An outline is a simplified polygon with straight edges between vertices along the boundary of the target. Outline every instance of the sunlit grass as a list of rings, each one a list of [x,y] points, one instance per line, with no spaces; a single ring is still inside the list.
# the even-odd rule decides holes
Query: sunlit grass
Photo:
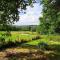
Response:
[[[35,32],[25,32],[21,31],[23,32],[19,32],[15,31],[17,32],[11,32],[11,36],[7,36],[3,34],[7,32],[0,32],[0,39],[1,37],[4,38],[5,38],[5,42],[3,42],[3,44],[8,42],[8,44],[10,47],[9,43],[13,42],[14,43],[15,43],[23,41],[28,41],[23,43],[22,42],[21,46],[20,46],[18,46],[20,44],[20,42],[15,48],[16,51],[14,52],[18,51],[16,52],[21,51],[21,49],[22,46],[22,51],[24,52],[24,48],[26,49],[26,48],[30,50],[32,50],[34,46],[36,46],[38,50],[42,48],[40,48],[37,46],[41,43],[45,43],[49,46],[48,47],[44,46],[47,48],[52,49],[53,52],[55,53],[52,53],[51,54],[49,53],[48,56],[50,55],[51,57],[52,55],[53,54],[55,54],[56,59],[57,58],[58,58],[60,57],[56,57],[57,56],[59,55],[60,56],[60,35],[40,35]],[[41,37],[37,39],[36,38],[36,37]],[[16,48],[18,47],[20,47],[20,49],[18,48],[18,49]],[[47,52],[52,51],[50,50],[46,50],[49,51]],[[11,50],[10,51],[14,50],[14,48]],[[28,45],[28,47],[26,46],[24,45]],[[44,50],[41,51],[46,52]],[[44,48],[42,45],[41,46]],[[2,39],[2,40],[3,40],[4,39]],[[11,44],[11,46],[12,46],[12,45]],[[33,47],[30,47],[31,46]],[[9,49],[9,48],[8,47],[8,49]],[[45,54],[46,54],[46,53],[45,52]],[[23,46],[24,46],[24,47],[23,47]]]
[[[58,35],[59,36],[55,35],[57,36],[52,35],[48,36],[49,35],[41,35],[41,39],[40,39],[33,41],[26,43],[29,44],[34,45],[38,45],[38,43],[44,42],[50,45],[54,44],[58,44],[56,45],[60,44],[59,40],[60,42],[60,36]]]
[[[5,40],[5,42],[9,42],[10,41],[14,42],[18,41],[19,42],[23,40],[24,41],[31,41],[32,39],[38,37],[36,36],[40,36],[35,32],[16,32],[18,31],[14,32],[14,31],[9,33],[11,33],[11,36],[8,36],[7,34],[7,36],[3,34],[7,33],[3,31],[1,32],[0,33],[0,38],[4,38]]]

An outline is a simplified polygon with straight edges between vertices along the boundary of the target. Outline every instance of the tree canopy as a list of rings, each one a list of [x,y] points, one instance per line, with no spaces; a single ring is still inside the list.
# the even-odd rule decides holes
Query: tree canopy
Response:
[[[19,13],[18,9],[26,9],[26,6],[31,4],[32,2],[32,0],[0,0],[0,25],[4,25],[13,23],[14,22],[19,20]]]
[[[60,21],[60,8],[59,10],[60,4],[60,0],[41,0],[41,4],[43,5],[43,9],[42,14],[43,12],[43,17],[40,17],[40,21],[41,33],[51,33],[60,32],[60,23],[59,25]]]

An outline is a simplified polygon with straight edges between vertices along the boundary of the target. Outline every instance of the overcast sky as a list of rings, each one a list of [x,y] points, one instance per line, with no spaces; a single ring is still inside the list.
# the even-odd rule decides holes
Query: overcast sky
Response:
[[[20,18],[18,22],[15,22],[15,25],[38,25],[39,23],[39,17],[43,15],[41,14],[42,10],[42,7],[39,2],[38,3],[34,3],[33,5],[34,7],[33,8],[29,6],[27,6],[26,13],[26,14],[21,13],[19,14]],[[37,1],[38,1],[39,0],[37,0]]]

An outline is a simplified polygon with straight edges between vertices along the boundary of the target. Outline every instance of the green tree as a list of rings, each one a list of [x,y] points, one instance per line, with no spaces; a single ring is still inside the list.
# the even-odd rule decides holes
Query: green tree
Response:
[[[60,1],[58,0],[41,0],[41,4],[43,5],[43,12],[42,10],[43,14],[43,17],[40,17],[40,22],[41,32],[47,33],[52,34],[50,33],[55,33],[55,30],[58,26],[57,25],[59,21],[58,16],[59,18],[59,12],[60,12],[58,7],[60,6],[59,2],[60,4]]]
[[[19,13],[18,9],[22,9],[20,10],[24,9],[25,10],[27,5],[30,5],[32,2],[32,0],[0,0],[0,25],[4,25],[8,24],[6,25],[13,23],[14,23],[14,22],[19,20]]]

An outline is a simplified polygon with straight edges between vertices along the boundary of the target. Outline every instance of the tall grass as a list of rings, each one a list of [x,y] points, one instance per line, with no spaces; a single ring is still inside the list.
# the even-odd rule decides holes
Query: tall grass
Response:
[[[19,44],[28,42],[29,41],[40,39],[40,36],[35,32],[31,33],[33,32],[0,32],[0,46],[5,45],[9,45],[10,43],[10,45],[14,44],[18,44],[19,42]]]

